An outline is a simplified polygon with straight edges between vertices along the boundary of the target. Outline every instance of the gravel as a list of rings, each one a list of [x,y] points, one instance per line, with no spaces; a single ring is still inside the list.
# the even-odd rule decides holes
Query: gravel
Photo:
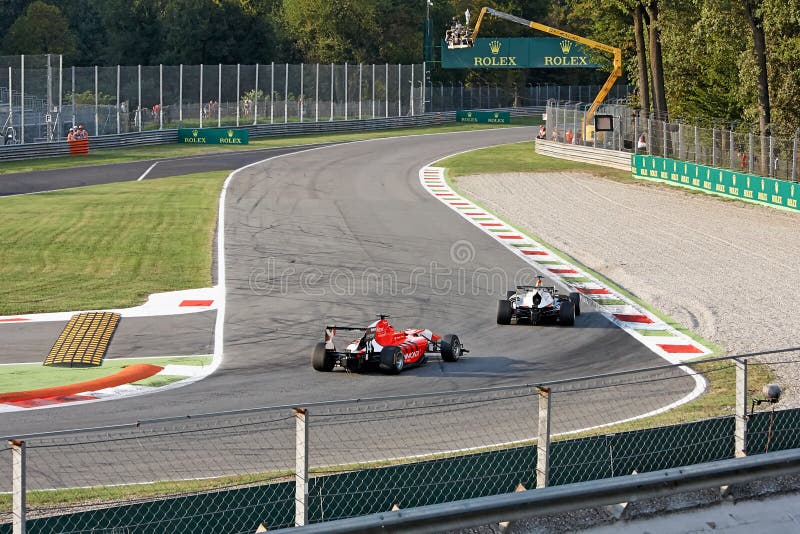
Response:
[[[723,348],[727,355],[778,352],[760,359],[769,362],[784,392],[780,408],[800,407],[800,342],[796,339],[800,328],[800,301],[796,294],[800,284],[800,213],[713,196],[651,182],[622,182],[581,173],[515,173],[458,177],[456,186],[464,194],[506,220],[599,273],[684,326]]]

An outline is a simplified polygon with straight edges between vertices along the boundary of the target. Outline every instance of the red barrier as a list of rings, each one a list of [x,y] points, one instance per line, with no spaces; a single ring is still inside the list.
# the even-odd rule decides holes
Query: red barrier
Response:
[[[70,152],[70,156],[81,155],[88,155],[89,151],[89,139],[85,139],[81,140],[69,140]]]

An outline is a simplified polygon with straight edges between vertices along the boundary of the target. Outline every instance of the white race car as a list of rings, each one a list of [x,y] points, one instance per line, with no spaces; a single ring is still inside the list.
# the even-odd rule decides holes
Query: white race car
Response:
[[[497,314],[497,323],[504,325],[511,324],[512,320],[521,321],[526,321],[533,325],[546,321],[552,321],[564,326],[574,326],[576,316],[580,316],[580,294],[576,292],[571,293],[567,296],[560,295],[555,286],[542,286],[542,277],[538,275],[536,285],[525,285],[517,286],[516,290],[507,292],[507,298],[499,300]]]

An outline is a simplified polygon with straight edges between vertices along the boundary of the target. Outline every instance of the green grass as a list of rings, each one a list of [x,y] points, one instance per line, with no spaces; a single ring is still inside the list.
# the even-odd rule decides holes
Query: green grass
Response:
[[[203,154],[233,152],[301,145],[340,142],[399,136],[487,129],[488,125],[462,124],[446,124],[448,125],[374,131],[302,135],[257,139],[251,139],[249,145],[211,145],[201,146],[173,143],[175,144],[142,146],[114,149],[90,150],[90,155],[78,157],[65,156],[6,162],[0,168],[0,175],[14,173],[66,168],[71,167],[121,163],[145,160],[154,160]]]
[[[35,195],[1,198],[0,243],[0,315],[54,311],[126,307],[142,303],[150,293],[210,286],[213,234],[216,222],[219,192],[227,171],[194,174],[172,178],[99,185]]]
[[[478,174],[495,174],[515,172],[544,172],[579,171],[591,173],[595,175],[634,182],[631,177],[631,173],[605,167],[573,162],[568,160],[549,157],[537,154],[534,149],[535,144],[532,140],[524,142],[476,150],[440,160],[434,165],[447,168],[448,179],[457,183],[457,177]]]
[[[74,368],[58,367],[48,367],[38,364],[20,364],[0,366],[0,393],[4,393],[68,385],[111,375],[130,365],[140,363],[163,366],[168,364],[202,366],[211,364],[211,356],[174,356],[161,358],[130,358],[108,359],[99,367]],[[147,379],[136,383],[139,385],[146,385],[154,387],[166,384],[159,384],[160,380],[153,380],[148,383]],[[176,377],[181,380],[186,377]]]

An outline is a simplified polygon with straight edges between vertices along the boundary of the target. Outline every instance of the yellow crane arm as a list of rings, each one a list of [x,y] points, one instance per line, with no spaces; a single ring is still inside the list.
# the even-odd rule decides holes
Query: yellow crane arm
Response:
[[[622,58],[620,49],[561,30],[519,17],[488,7],[482,7],[471,36],[471,41],[474,42],[477,37],[483,17],[487,14],[526,26],[553,35],[574,41],[592,48],[604,51],[613,55],[613,69],[610,75],[598,93],[589,110],[586,117],[587,122],[592,118],[597,108],[604,100],[617,80],[622,75]]]

